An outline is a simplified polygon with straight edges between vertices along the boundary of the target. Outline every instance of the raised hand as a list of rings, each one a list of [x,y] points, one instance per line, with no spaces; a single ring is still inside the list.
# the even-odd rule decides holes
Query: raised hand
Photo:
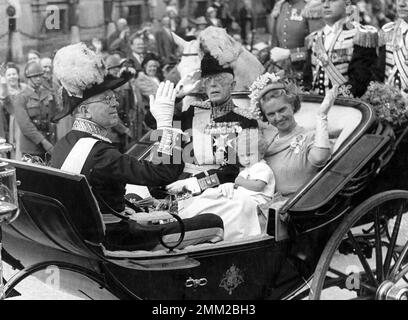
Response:
[[[179,98],[185,97],[187,95],[195,91],[198,87],[201,81],[201,72],[200,70],[196,70],[186,75],[180,80],[176,86],[177,96]]]
[[[318,114],[322,116],[327,116],[328,113],[331,108],[334,104],[336,98],[338,94],[339,85],[334,85],[333,88],[326,92],[325,98],[319,108]]]
[[[174,108],[176,96],[176,91],[172,82],[168,81],[164,82],[161,82],[155,96],[151,95],[150,97],[150,111],[156,120],[157,124],[157,128],[171,128],[172,126],[174,112]]]

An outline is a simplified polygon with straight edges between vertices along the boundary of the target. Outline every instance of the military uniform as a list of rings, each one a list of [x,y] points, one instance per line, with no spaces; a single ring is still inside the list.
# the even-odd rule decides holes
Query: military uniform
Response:
[[[40,156],[44,156],[46,152],[42,147],[40,143],[43,139],[47,139],[50,143],[55,143],[55,125],[50,121],[56,111],[56,98],[52,91],[42,86],[41,86],[36,90],[29,86],[16,96],[14,106],[15,118],[21,130],[19,145],[22,153]]]
[[[316,20],[315,16],[308,12],[307,16],[304,15],[304,11],[307,1],[303,0],[297,1],[280,0],[275,5],[271,15],[271,41],[272,47],[278,47],[291,50],[291,54],[290,58],[291,66],[295,72],[299,73],[300,78],[303,70],[307,52],[305,45],[305,39],[311,31],[309,23],[312,19]],[[286,62],[286,66],[290,67]]]
[[[238,113],[237,108],[231,99],[221,106],[213,106],[210,101],[198,102],[192,104],[189,109],[181,114],[178,118],[181,122],[183,132],[191,132],[190,139],[183,147],[183,158],[186,164],[181,179],[191,176],[197,177],[200,187],[202,191],[228,182],[234,182],[239,172],[240,166],[235,152],[233,149],[233,144],[239,133],[244,129],[258,127],[257,121]]]
[[[205,101],[195,101],[186,111],[182,112],[174,117],[174,124],[179,123],[183,132],[189,133],[188,137],[185,137],[182,146],[183,151],[182,158],[184,162],[184,170],[178,179],[185,179],[194,176],[197,178],[201,191],[217,186],[224,183],[234,182],[240,171],[240,166],[233,145],[237,136],[243,129],[254,128],[258,127],[257,121],[250,116],[240,112],[231,99],[222,105],[214,107],[209,100]],[[150,112],[146,116],[149,122],[155,121]]]
[[[333,26],[332,30],[327,26],[311,34],[307,37],[306,42],[308,53],[304,74],[304,85],[306,90],[310,90],[315,94],[325,95],[326,90],[330,88],[335,84],[340,86],[340,95],[358,97],[362,96],[365,92],[369,83],[373,78],[373,67],[377,62],[378,31],[375,27],[367,26],[363,26],[357,23],[347,23],[344,19],[339,21]],[[331,41],[325,41],[331,36]]]
[[[403,90],[408,90],[408,23],[401,19],[398,20],[384,25],[380,32],[379,43],[380,48],[379,61],[379,72],[377,75],[377,80],[388,83]]]

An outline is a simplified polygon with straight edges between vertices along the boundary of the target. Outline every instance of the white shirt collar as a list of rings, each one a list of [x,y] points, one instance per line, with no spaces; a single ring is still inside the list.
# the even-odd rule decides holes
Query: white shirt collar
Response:
[[[336,22],[336,23],[331,26],[327,24],[325,26],[323,29],[323,31],[325,35],[329,35],[332,31],[333,33],[337,32],[341,27],[342,29],[343,25],[345,19],[341,19]]]

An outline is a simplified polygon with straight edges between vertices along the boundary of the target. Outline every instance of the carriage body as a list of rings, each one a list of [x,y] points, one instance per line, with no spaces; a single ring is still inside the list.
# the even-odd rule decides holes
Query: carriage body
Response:
[[[15,167],[19,184],[20,217],[4,230],[4,247],[10,255],[8,263],[16,265],[18,260],[26,267],[7,287],[8,292],[28,275],[36,273],[51,265],[70,271],[70,278],[65,283],[72,293],[79,282],[72,279],[80,277],[91,279],[94,285],[87,286],[95,297],[150,299],[280,299],[295,296],[313,274],[318,261],[333,231],[350,211],[374,193],[394,188],[401,185],[387,168],[390,163],[403,165],[404,151],[397,162],[391,163],[396,150],[396,142],[405,143],[404,139],[398,139],[391,128],[380,124],[371,107],[360,101],[349,99],[338,99],[329,116],[329,132],[334,141],[335,151],[330,161],[312,180],[307,183],[278,210],[270,209],[266,231],[263,235],[229,243],[205,244],[189,247],[182,250],[145,252],[108,251],[103,247],[104,227],[98,205],[84,176],[71,174],[46,167],[10,160],[9,163]],[[300,124],[313,128],[313,110],[322,102],[322,97],[304,96],[302,104],[303,113],[299,114],[297,119]],[[130,151],[143,158],[150,144],[142,142]],[[233,96],[238,105],[248,100],[245,93],[237,93]],[[403,169],[392,167],[394,171]]]

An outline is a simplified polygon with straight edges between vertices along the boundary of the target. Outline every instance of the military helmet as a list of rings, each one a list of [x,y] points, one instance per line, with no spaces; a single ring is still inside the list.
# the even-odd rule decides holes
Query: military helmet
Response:
[[[29,78],[37,76],[41,76],[45,73],[44,72],[40,64],[36,62],[31,62],[26,65],[24,73],[25,73],[26,78]]]

